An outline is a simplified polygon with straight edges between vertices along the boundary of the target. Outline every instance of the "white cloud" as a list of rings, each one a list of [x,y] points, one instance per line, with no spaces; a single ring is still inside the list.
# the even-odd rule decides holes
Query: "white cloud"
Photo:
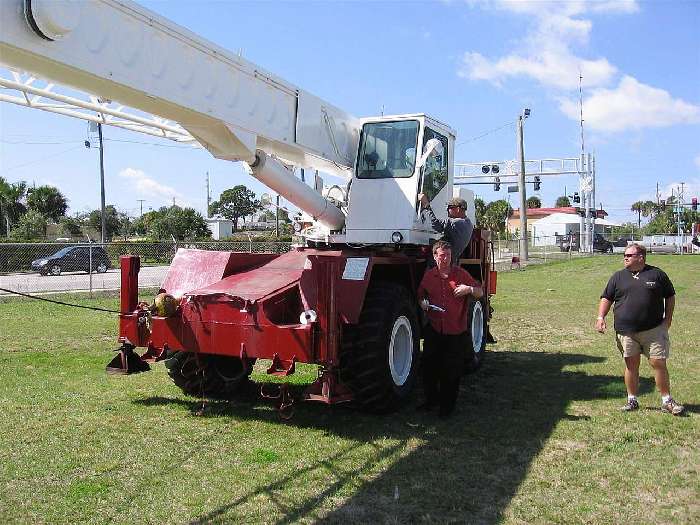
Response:
[[[579,82],[579,75],[583,76],[582,83],[584,87],[598,86],[607,83],[617,70],[606,59],[588,60],[577,58],[567,50],[559,50],[552,48],[543,51],[537,56],[520,56],[513,54],[507,56],[496,61],[491,61],[479,53],[473,52],[464,53],[463,66],[458,72],[458,76],[478,80],[487,80],[499,86],[509,77],[524,76],[529,76],[544,85],[551,86],[561,89],[575,89]]]
[[[159,183],[148,176],[142,170],[131,168],[127,168],[119,172],[119,176],[131,181],[137,194],[146,197],[160,201],[164,204],[171,204],[174,197],[180,205],[187,205],[181,194],[173,188]]]
[[[573,51],[587,45],[593,25],[586,15],[614,13],[630,14],[639,11],[637,0],[571,0],[563,2],[552,2],[537,0],[468,0],[470,5],[488,9],[497,9],[530,18],[532,24],[523,40],[517,44],[519,50],[491,60],[475,50],[466,52],[458,69],[458,76],[475,80],[484,80],[500,86],[513,77],[528,77],[547,87],[562,91],[572,91],[578,88],[580,74],[582,87],[590,93],[583,103],[584,120],[590,129],[610,133],[683,124],[695,124],[700,122],[700,106],[675,98],[665,90],[644,84],[627,74],[623,74],[616,87],[609,87],[618,73],[617,68],[604,57],[584,58]],[[560,110],[571,119],[579,120],[578,101],[560,94],[555,96],[559,101]]]
[[[545,86],[568,90],[577,88],[581,75],[583,87],[603,86],[610,82],[617,70],[605,57],[585,58],[576,55],[572,50],[572,45],[584,46],[588,43],[592,27],[592,21],[579,17],[589,11],[611,11],[616,2],[583,2],[502,1],[479,4],[528,16],[533,19],[532,25],[523,41],[517,45],[521,50],[496,59],[490,59],[477,52],[465,52],[458,72],[459,76],[476,80],[485,80],[500,86],[509,77],[530,77]],[[628,12],[635,3],[627,1],[624,12]]]
[[[584,120],[587,127],[595,131],[613,132],[670,126],[678,124],[689,124],[700,123],[700,107],[672,97],[667,91],[649,86],[641,83],[631,76],[624,76],[617,87],[613,89],[600,88],[593,90],[591,96],[585,99],[583,105]],[[579,120],[578,100],[566,99],[560,102],[560,109],[573,120]]]

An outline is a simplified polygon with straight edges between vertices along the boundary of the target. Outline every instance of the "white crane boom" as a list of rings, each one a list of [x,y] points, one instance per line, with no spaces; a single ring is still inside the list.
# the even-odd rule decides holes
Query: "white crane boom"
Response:
[[[115,118],[122,127],[133,128],[120,106],[110,108],[110,101],[165,119],[136,118],[140,131],[162,133],[168,138],[187,140],[189,134],[217,158],[247,162],[252,175],[325,226],[314,233],[316,239],[329,243],[425,245],[436,234],[419,211],[417,193],[426,193],[434,209],[442,209],[452,192],[455,135],[449,126],[421,113],[358,119],[129,0],[0,0],[0,64],[92,95],[88,103],[19,83],[17,78],[0,82],[0,87],[21,90],[28,105],[38,107],[35,97],[52,98],[63,105],[43,108],[72,116],[82,116],[72,106]],[[341,198],[327,198],[294,178],[290,164],[353,179],[345,188],[335,187]],[[22,103],[15,98],[6,101]]]
[[[0,62],[23,71],[177,122],[217,158],[255,163],[257,149],[293,164],[347,177],[354,163],[360,124],[354,117],[245,60],[132,2],[124,0],[2,0],[0,4],[0,18],[3,22],[0,34]],[[327,224],[334,229],[343,225],[339,213]],[[294,195],[284,195],[296,204]]]

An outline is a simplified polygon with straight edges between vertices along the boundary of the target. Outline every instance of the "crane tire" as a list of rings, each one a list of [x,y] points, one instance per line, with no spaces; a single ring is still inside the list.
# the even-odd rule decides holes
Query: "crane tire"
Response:
[[[465,351],[465,357],[464,372],[469,373],[474,372],[480,368],[484,361],[486,350],[486,343],[488,332],[488,326],[486,306],[484,302],[470,297],[468,301],[468,328],[467,347]]]
[[[165,365],[172,380],[185,394],[196,397],[203,397],[215,399],[231,399],[247,383],[252,365],[244,366],[240,358],[228,356],[179,351],[171,353],[170,357],[165,361]]]
[[[399,284],[387,282],[370,283],[358,324],[345,326],[342,333],[340,364],[340,379],[353,391],[355,402],[365,411],[376,413],[387,413],[397,409],[410,395],[416,378],[419,358],[419,327],[416,305],[407,289]]]

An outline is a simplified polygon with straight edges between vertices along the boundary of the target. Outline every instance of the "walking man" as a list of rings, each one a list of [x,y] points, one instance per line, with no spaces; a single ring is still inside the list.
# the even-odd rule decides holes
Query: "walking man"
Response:
[[[617,346],[625,361],[624,378],[629,400],[621,409],[625,411],[633,411],[639,408],[637,398],[639,382],[639,369],[641,354],[645,355],[654,371],[655,383],[662,397],[661,411],[679,416],[685,408],[674,401],[670,393],[670,380],[666,362],[670,351],[669,329],[671,325],[675,302],[675,290],[668,276],[661,269],[646,264],[646,248],[640,244],[634,243],[627,246],[624,255],[624,269],[615,272],[608,282],[601,296],[596,325],[597,332],[604,333],[606,329],[605,317],[614,303],[614,324]]]

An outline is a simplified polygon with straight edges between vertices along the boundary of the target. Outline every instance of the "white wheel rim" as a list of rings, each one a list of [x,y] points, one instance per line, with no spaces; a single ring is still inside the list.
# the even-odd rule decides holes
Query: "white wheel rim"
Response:
[[[392,378],[395,385],[400,386],[404,385],[410,374],[412,366],[413,354],[413,338],[411,325],[409,320],[404,316],[400,316],[395,321],[392,329],[389,347],[389,365]]]
[[[474,305],[471,323],[471,337],[473,345],[473,349],[476,354],[480,353],[482,350],[482,344],[484,336],[483,309],[481,302],[475,302]]]
[[[51,269],[51,273],[54,275],[59,275],[61,272],[60,267],[56,266],[53,266]]]
[[[97,270],[99,273],[103,273],[106,272],[107,269],[105,264],[100,264],[97,269]]]

